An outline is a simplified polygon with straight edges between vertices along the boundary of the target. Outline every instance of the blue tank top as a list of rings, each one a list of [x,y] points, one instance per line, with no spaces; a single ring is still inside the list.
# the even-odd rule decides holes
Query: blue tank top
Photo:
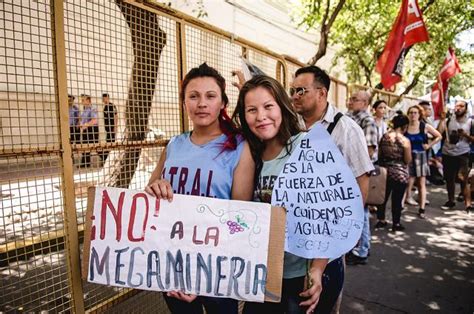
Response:
[[[427,142],[427,136],[425,132],[424,131],[424,127],[423,127],[420,122],[420,129],[419,133],[413,134],[406,132],[405,131],[404,136],[408,138],[410,140],[412,153],[413,152],[424,152],[423,144]]]
[[[237,138],[238,144],[236,150],[228,150],[222,151],[223,145],[228,137],[224,134],[213,140],[203,145],[197,145],[193,143],[190,138],[191,133],[187,132],[172,138],[166,148],[166,158],[162,174],[162,178],[168,180],[173,188],[173,192],[177,194],[192,195],[211,197],[223,199],[231,199],[231,194],[233,173],[239,161],[244,145],[242,137]]]

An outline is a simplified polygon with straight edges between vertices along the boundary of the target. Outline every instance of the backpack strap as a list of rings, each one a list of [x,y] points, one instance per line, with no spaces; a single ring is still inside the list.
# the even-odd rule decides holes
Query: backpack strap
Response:
[[[470,128],[470,136],[474,136],[474,119],[472,118],[470,118],[471,123]]]
[[[448,141],[449,135],[449,130],[448,130],[450,122],[451,117],[448,117],[445,122],[446,123],[445,125],[445,129],[442,135],[442,138],[443,142],[450,142]]]
[[[335,116],[333,122],[330,123],[327,129],[328,133],[331,134],[332,134],[333,131],[338,122],[343,115],[341,112],[338,112]]]

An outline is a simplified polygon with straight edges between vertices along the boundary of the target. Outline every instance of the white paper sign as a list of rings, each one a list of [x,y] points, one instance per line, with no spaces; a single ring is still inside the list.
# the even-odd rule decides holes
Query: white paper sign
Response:
[[[172,202],[157,199],[141,191],[112,188],[97,188],[92,219],[88,281],[113,286],[162,291],[180,290],[190,294],[263,302],[267,272],[267,265],[271,204],[224,200],[202,197],[175,194]]]
[[[340,151],[335,144],[326,129],[320,125],[316,125],[304,137],[289,158],[275,182],[272,194],[272,205],[285,207],[287,211],[286,237],[285,250],[300,257],[309,258],[336,258],[352,249],[360,238],[363,224],[363,207],[361,193],[356,180]]]

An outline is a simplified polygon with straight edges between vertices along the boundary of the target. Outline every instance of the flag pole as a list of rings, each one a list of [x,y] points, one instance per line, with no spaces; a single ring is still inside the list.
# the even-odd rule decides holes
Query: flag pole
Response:
[[[438,83],[438,87],[440,91],[441,104],[443,109],[444,112],[445,110],[445,101],[444,88],[442,80],[441,82],[441,77],[439,72],[438,71],[438,75],[437,79]]]

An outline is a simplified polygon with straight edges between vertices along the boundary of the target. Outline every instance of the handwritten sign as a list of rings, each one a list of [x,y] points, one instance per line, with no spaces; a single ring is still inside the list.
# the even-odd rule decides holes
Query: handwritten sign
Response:
[[[274,243],[270,241],[270,227],[273,218],[285,222],[284,210],[274,211],[273,215],[270,204],[223,200],[211,198],[175,194],[172,202],[157,199],[143,192],[114,188],[97,188],[90,191],[86,230],[86,243],[84,251],[83,276],[87,276],[88,281],[100,284],[149,290],[166,291],[179,290],[189,294],[230,298],[259,302],[266,300],[278,302],[280,298],[281,288],[282,268],[284,232],[284,223],[275,222],[281,226],[272,233]],[[275,261],[269,262],[269,253],[273,250],[276,257]],[[276,273],[270,275],[270,269]]]
[[[275,182],[272,194],[272,205],[285,207],[287,211],[287,224],[285,250],[300,257],[309,258],[336,258],[347,252],[354,247],[360,237],[363,224],[363,207],[361,193],[354,175],[337,147],[324,127],[316,124],[301,141],[289,158]]]

